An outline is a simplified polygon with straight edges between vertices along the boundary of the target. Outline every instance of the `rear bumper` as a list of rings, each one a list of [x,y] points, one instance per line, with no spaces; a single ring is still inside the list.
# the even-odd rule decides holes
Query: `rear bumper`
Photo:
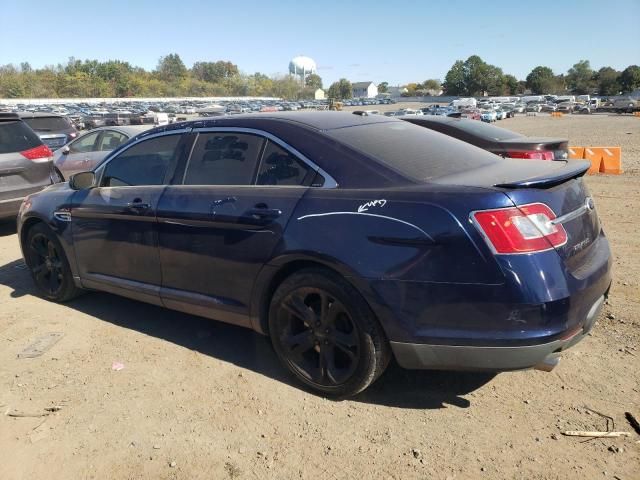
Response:
[[[560,352],[564,351],[582,340],[592,328],[603,306],[607,294],[600,297],[593,303],[580,327],[568,332],[566,337],[551,342],[533,345],[513,346],[502,347],[488,346],[437,345],[397,342],[389,342],[399,365],[407,369],[481,370],[500,371],[517,370],[531,368],[540,365],[553,363]]]
[[[23,199],[22,197],[18,198],[14,198],[10,199],[0,200],[0,219],[4,219],[13,218],[17,217],[18,212]]]

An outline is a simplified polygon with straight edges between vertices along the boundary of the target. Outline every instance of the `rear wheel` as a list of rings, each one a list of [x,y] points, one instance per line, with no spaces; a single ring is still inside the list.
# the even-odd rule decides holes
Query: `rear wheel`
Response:
[[[328,271],[313,269],[299,272],[286,279],[277,289],[272,299],[269,316],[269,330],[274,348],[281,361],[296,378],[317,392],[335,397],[355,395],[365,389],[382,374],[390,359],[390,349],[381,327],[365,301],[351,285],[339,276]]]
[[[63,249],[55,234],[42,222],[29,229],[24,250],[25,260],[38,289],[45,298],[58,302],[64,302],[70,300],[80,294],[81,290],[75,286],[71,270]]]

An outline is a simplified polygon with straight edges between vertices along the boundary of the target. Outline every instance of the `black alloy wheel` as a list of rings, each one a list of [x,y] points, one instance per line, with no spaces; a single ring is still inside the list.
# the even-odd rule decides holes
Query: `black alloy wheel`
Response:
[[[60,243],[53,232],[44,223],[39,223],[30,228],[27,234],[24,251],[25,261],[30,271],[36,285],[40,292],[48,299],[60,302],[67,301],[77,296],[82,291],[75,286],[67,259]]]
[[[328,292],[315,288],[303,287],[293,291],[282,301],[278,316],[279,334],[282,346],[290,363],[298,372],[309,380],[319,385],[332,387],[341,385],[352,376],[357,367],[359,358],[359,341],[357,328],[344,305]]]
[[[63,272],[62,263],[55,245],[46,235],[39,233],[31,237],[29,244],[29,248],[32,260],[31,270],[38,288],[47,293],[48,296],[56,296],[62,287],[63,277]]]
[[[316,391],[329,396],[345,396],[357,394],[374,381],[385,369],[390,358],[390,349],[379,323],[362,297],[348,282],[332,272],[316,269],[300,271],[287,278],[277,289],[272,299],[269,317],[269,329],[273,345],[281,361],[296,378]]]

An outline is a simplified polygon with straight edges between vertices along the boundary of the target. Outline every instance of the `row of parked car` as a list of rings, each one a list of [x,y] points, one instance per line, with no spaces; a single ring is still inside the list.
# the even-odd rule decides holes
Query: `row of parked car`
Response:
[[[23,196],[52,182],[68,180],[74,174],[92,169],[112,151],[154,125],[109,125],[94,128],[83,134],[76,129],[71,121],[65,116],[41,112],[25,112],[21,113],[0,113],[0,163],[16,165],[19,170],[35,162],[37,175],[28,170],[5,174],[0,169],[0,177],[4,176],[3,184],[9,186],[12,193],[0,198],[0,204],[6,212],[12,213]],[[388,112],[384,115],[395,116],[463,140],[502,156],[515,156],[519,158],[566,159],[566,141],[556,140],[531,145],[517,146],[513,140],[523,138],[511,131],[488,126],[480,128],[475,126],[478,115],[484,116],[486,112],[461,112],[451,107],[431,106],[420,110],[404,109],[397,112]],[[487,147],[491,139],[509,139],[509,150],[497,146]],[[490,110],[496,114],[505,110]]]
[[[487,105],[478,108],[466,107],[458,107],[434,105],[418,109],[405,108],[395,111],[385,112],[384,116],[420,116],[429,115],[455,117],[461,117],[490,123],[495,121],[513,117],[516,113],[520,113],[524,112],[524,107],[517,105],[506,105]]]

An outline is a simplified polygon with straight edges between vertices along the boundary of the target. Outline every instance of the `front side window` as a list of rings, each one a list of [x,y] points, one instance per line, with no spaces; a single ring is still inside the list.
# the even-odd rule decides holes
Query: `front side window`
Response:
[[[119,154],[108,162],[103,175],[102,186],[163,185],[169,167],[179,154],[178,146],[182,137],[179,133],[148,139],[137,144]]]
[[[85,153],[94,151],[95,144],[97,139],[99,135],[99,132],[95,132],[83,136],[77,140],[70,144],[69,148],[71,153]]]
[[[127,141],[127,137],[121,133],[114,131],[110,130],[108,131],[104,131],[98,143],[96,150],[99,151],[109,151],[113,150],[122,144]]]
[[[186,169],[184,180],[184,185],[248,185],[252,184],[261,150],[265,139],[255,135],[230,132],[213,132],[211,133],[200,133]]]
[[[309,167],[287,151],[275,143],[269,140],[264,152],[256,183],[259,185],[275,185],[290,186],[307,185],[309,180],[308,176],[314,174]]]

